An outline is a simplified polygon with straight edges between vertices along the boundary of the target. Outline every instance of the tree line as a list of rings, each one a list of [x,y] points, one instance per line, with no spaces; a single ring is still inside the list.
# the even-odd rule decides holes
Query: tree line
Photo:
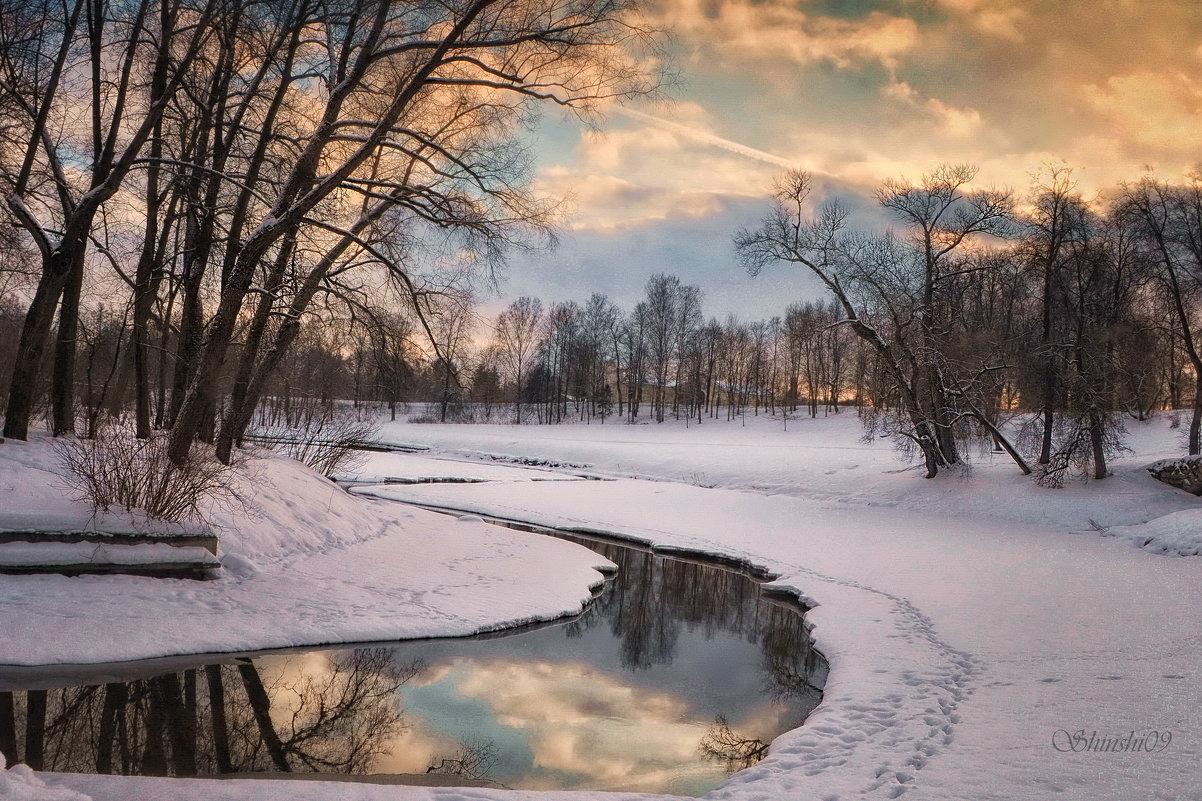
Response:
[[[791,303],[784,316],[752,322],[704,316],[700,288],[683,283],[676,275],[659,273],[647,280],[643,299],[627,312],[603,294],[594,293],[585,302],[565,301],[546,306],[537,298],[519,297],[498,315],[490,338],[476,354],[465,389],[472,406],[464,411],[474,418],[490,417],[495,401],[512,402],[515,422],[604,421],[612,417],[628,421],[732,419],[745,414],[838,412],[843,404],[855,405],[868,394],[868,366],[853,347],[852,337],[838,326],[839,311],[825,300]]]
[[[1048,166],[1026,194],[974,186],[975,168],[947,164],[915,181],[884,181],[874,197],[896,222],[887,232],[858,229],[838,199],[816,203],[811,176],[794,172],[780,179],[774,206],[759,226],[738,232],[734,244],[742,264],[754,274],[777,263],[801,267],[822,281],[827,298],[791,304],[783,316],[752,322],[704,317],[700,290],[668,274],[653,275],[633,309],[622,310],[603,295],[546,306],[537,298],[519,298],[502,311],[472,363],[459,400],[472,400],[469,417],[490,419],[495,401],[513,402],[515,421],[712,419],[752,413],[817,415],[853,405],[873,434],[898,438],[920,456],[929,476],[958,463],[977,443],[1010,455],[1019,469],[1055,486],[1075,471],[1103,479],[1109,459],[1121,450],[1126,420],[1145,420],[1158,409],[1186,409],[1189,417],[1184,436],[1190,455],[1202,451],[1202,364],[1198,343],[1202,315],[1202,175],[1174,185],[1150,175],[1087,199],[1078,190],[1068,166]]]

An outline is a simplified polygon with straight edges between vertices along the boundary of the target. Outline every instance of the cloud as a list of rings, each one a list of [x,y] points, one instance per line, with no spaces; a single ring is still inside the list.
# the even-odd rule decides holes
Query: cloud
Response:
[[[918,26],[913,20],[876,11],[858,19],[850,19],[806,14],[797,3],[778,0],[757,3],[750,0],[668,0],[657,4],[651,12],[652,20],[689,42],[718,52],[730,59],[785,59],[800,65],[826,61],[844,69],[866,61],[891,65],[918,42]]]
[[[797,168],[797,164],[785,158],[720,137],[707,131],[664,119],[630,108],[620,108],[617,113],[638,120],[648,122],[657,127],[677,133],[700,143],[714,146],[745,157],[786,168]]]
[[[698,758],[698,745],[709,724],[690,720],[689,704],[675,694],[637,686],[587,664],[520,662],[501,660],[473,663],[456,686],[461,695],[487,703],[499,724],[526,731],[536,768],[573,774],[580,789],[604,789],[619,783],[629,789],[651,792],[670,790],[686,770],[722,776],[721,766],[703,764]]]
[[[1196,144],[1202,136],[1202,85],[1192,77],[1182,72],[1141,72],[1110,76],[1104,83],[1085,86],[1084,96],[1087,103],[1100,116],[1102,125],[1114,139],[1127,142],[1138,152],[1152,152],[1168,150],[1183,150],[1196,154]]]
[[[1030,17],[1029,10],[1016,2],[1008,2],[1004,0],[936,0],[938,6],[947,11],[960,17],[961,21],[973,29],[987,35],[1020,43],[1026,38],[1020,30],[1020,25]]]
[[[609,272],[620,255],[640,270],[687,271],[702,263],[712,276],[691,278],[710,291],[712,309],[722,315],[728,271],[738,271],[730,258],[729,238],[748,208],[765,209],[773,180],[788,163],[827,175],[837,191],[864,193],[887,177],[920,174],[946,161],[978,164],[980,182],[1026,189],[1030,173],[1048,160],[1062,160],[1074,168],[1082,192],[1099,192],[1153,164],[1164,177],[1180,177],[1199,159],[1197,143],[1202,136],[1202,19],[1194,2],[1166,0],[1104,0],[1071,4],[1052,0],[735,0],[652,0],[651,20],[673,33],[685,82],[673,106],[613,114],[601,135],[571,134],[571,142],[543,163],[538,181],[548,191],[574,193],[577,212],[569,224],[577,243],[565,248],[567,269]],[[727,308],[746,314],[741,300]]]
[[[924,98],[910,85],[903,81],[895,81],[882,88],[882,97],[895,101],[930,118],[941,132],[953,137],[961,138],[976,134],[982,126],[982,116],[975,108],[956,108],[936,98]]]
[[[552,197],[570,197],[567,227],[575,231],[615,231],[662,221],[709,217],[721,213],[731,198],[764,196],[773,176],[798,162],[722,137],[712,130],[708,112],[696,103],[680,103],[671,107],[672,120],[637,109],[617,109],[603,130],[580,131],[572,160],[543,167],[536,178],[536,189]]]

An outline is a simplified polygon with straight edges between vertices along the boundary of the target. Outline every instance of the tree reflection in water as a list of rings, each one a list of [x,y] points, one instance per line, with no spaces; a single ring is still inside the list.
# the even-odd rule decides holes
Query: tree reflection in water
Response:
[[[760,583],[738,571],[657,555],[648,551],[567,536],[571,540],[587,545],[618,565],[618,576],[635,579],[619,581],[583,616],[569,626],[569,636],[582,636],[589,628],[606,623],[621,643],[622,665],[637,670],[672,662],[681,628],[700,629],[707,640],[723,632],[738,635],[760,647],[766,696],[794,708],[796,717],[787,727],[798,726],[820,701],[826,663],[812,645],[809,629],[800,610],[784,603],[774,603],[764,598]],[[730,774],[748,767],[766,757],[769,745],[761,739],[733,732],[724,715],[718,715],[699,742],[699,751],[704,757],[723,763]]]
[[[821,671],[825,669],[823,659],[815,650],[801,609],[764,599],[760,583],[736,570],[655,554],[625,546],[568,536],[563,537],[593,549],[617,564],[619,577],[585,614],[568,626],[568,636],[578,637],[591,628],[606,623],[621,643],[622,666],[635,670],[672,663],[681,628],[699,629],[707,640],[721,633],[735,634],[761,647],[764,673],[769,677],[768,695],[782,701],[813,697],[814,706],[820,698]]]
[[[399,688],[425,669],[420,661],[396,665],[391,648],[373,648],[331,653],[319,669],[295,670],[288,659],[265,681],[258,665],[247,658],[127,682],[0,694],[0,744],[10,765],[21,760],[36,768],[53,771],[185,776],[270,770],[363,774],[382,755],[405,726],[397,695]]]
[[[501,637],[398,643],[394,647],[319,652],[261,659],[234,658],[126,682],[103,683],[111,673],[82,686],[45,690],[46,682],[16,683],[23,691],[0,693],[0,748],[11,763],[22,761],[46,770],[183,776],[264,771],[367,773],[374,770],[433,771],[473,778],[483,774],[513,787],[615,788],[614,771],[623,771],[635,790],[702,793],[721,782],[725,772],[744,768],[764,757],[771,738],[800,724],[819,702],[827,664],[815,650],[800,607],[766,598],[760,583],[739,571],[609,543],[565,537],[579,541],[617,563],[619,572],[592,606],[574,621]]]
[[[706,757],[724,762],[728,772],[733,773],[751,766],[765,757],[768,750],[768,744],[757,738],[747,738],[733,732],[724,716],[718,716],[702,738],[699,745],[700,752]]]

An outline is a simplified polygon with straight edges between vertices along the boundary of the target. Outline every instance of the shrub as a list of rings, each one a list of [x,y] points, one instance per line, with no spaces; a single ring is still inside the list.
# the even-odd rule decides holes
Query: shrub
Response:
[[[162,433],[140,440],[129,430],[116,425],[99,426],[90,439],[66,438],[56,440],[54,445],[67,471],[65,477],[66,483],[96,510],[119,508],[142,511],[152,518],[168,521],[200,521],[204,519],[203,504],[237,499],[232,482],[237,464],[225,465],[217,460],[211,447],[200,443],[194,444],[186,463],[181,466],[174,464],[166,455],[167,435]]]
[[[368,422],[359,420],[352,414],[332,409],[328,409],[305,420],[299,428],[266,428],[257,430],[249,439],[267,444],[276,451],[300,461],[310,468],[327,476],[352,470],[363,457],[362,452],[357,449],[360,444],[371,441],[377,433],[375,426]]]

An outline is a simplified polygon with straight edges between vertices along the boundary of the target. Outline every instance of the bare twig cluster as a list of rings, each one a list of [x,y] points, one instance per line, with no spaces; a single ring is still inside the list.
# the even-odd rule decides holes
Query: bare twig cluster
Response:
[[[197,442],[185,464],[177,464],[167,457],[165,436],[161,434],[144,439],[138,438],[127,428],[115,424],[99,427],[89,439],[70,437],[56,439],[55,447],[67,470],[65,478],[70,487],[97,510],[123,509],[143,512],[153,518],[169,521],[201,521],[212,504],[236,500],[237,495],[234,483],[236,465],[225,464],[215,458],[211,447]]]

